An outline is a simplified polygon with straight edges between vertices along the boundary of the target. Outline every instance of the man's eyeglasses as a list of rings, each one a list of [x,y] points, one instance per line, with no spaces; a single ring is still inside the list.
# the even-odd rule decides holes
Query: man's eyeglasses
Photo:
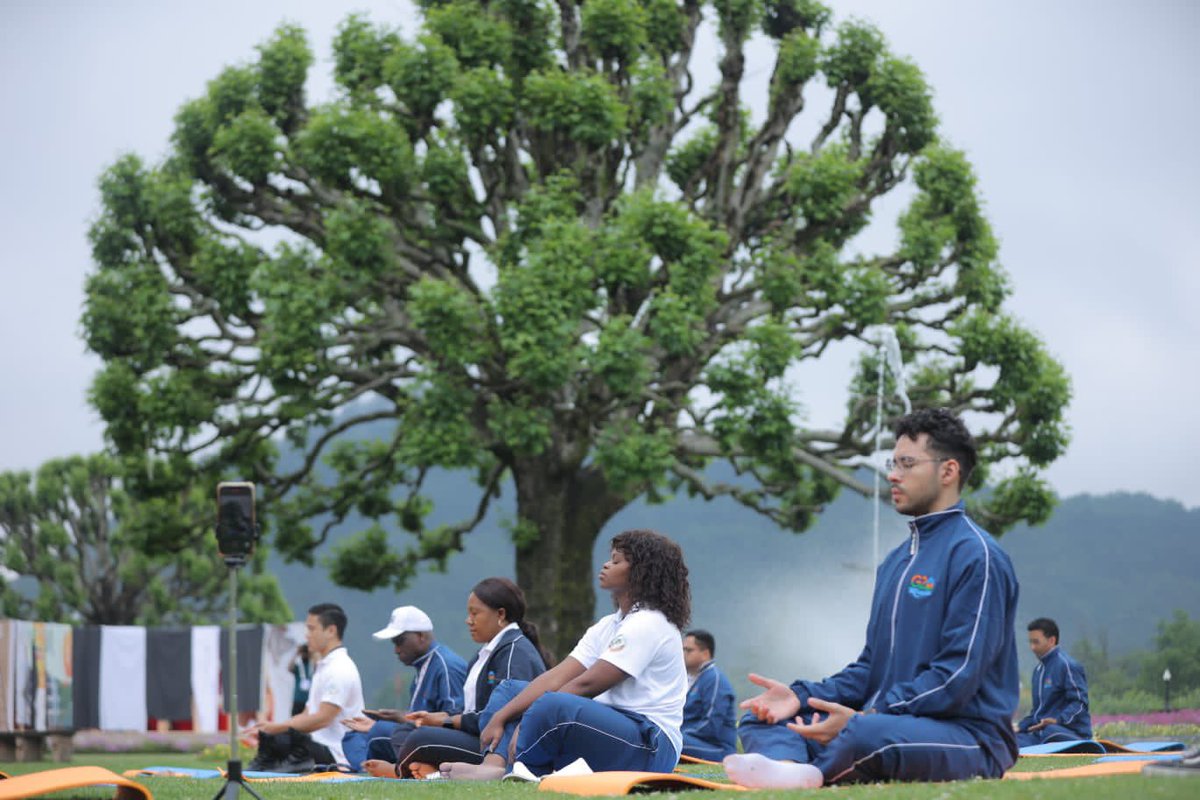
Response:
[[[933,458],[919,459],[911,457],[902,457],[898,459],[888,458],[885,463],[885,467],[889,472],[893,471],[903,473],[908,471],[918,464],[928,462],[941,463],[952,459],[943,457],[941,458]]]

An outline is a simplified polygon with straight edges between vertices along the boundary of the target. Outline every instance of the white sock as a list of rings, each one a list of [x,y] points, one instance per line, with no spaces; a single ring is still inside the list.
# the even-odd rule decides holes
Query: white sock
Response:
[[[820,770],[811,764],[776,761],[755,753],[728,755],[723,761],[724,768],[729,777],[737,784],[750,788],[820,788],[825,780]]]

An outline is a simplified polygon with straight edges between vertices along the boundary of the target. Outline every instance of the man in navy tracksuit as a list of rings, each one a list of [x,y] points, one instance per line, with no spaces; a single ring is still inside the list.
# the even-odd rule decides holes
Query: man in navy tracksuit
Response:
[[[746,754],[726,757],[726,770],[737,783],[753,787],[813,787],[836,782],[892,780],[935,781],[1001,776],[1015,761],[1018,749],[1010,723],[1018,701],[1019,682],[1014,630],[1018,585],[1010,560],[993,539],[966,515],[958,495],[976,460],[974,441],[959,419],[945,409],[924,409],[898,421],[894,456],[888,463],[893,505],[912,518],[909,537],[878,567],[865,647],[856,661],[822,682],[797,681],[790,686],[752,674],[750,678],[767,691],[741,705],[750,710],[739,731]]]
[[[1029,646],[1040,661],[1034,670],[1031,684],[1032,712],[1019,722],[1017,729],[1018,744],[1022,747],[1058,741],[1087,740],[1092,738],[1086,677],[1083,667],[1066,653],[1059,644],[1059,628],[1053,620],[1039,617],[1028,625]]]
[[[399,661],[417,670],[411,688],[408,711],[438,711],[453,714],[460,713],[464,705],[464,684],[468,670],[466,662],[452,650],[434,639],[432,622],[426,613],[415,606],[401,606],[393,610],[387,627],[373,633],[374,638],[392,642],[394,652]],[[405,711],[381,709],[370,712],[377,721],[365,730],[353,729],[345,734],[343,746],[352,769],[357,770],[366,758],[386,758],[392,755],[392,739],[400,732],[412,732],[414,725],[404,720]]]
[[[683,639],[684,662],[688,673],[689,687],[684,707],[682,724],[683,744],[682,754],[710,761],[719,760],[736,751],[736,725],[735,696],[730,682],[713,661],[715,650],[715,638],[708,631],[697,629],[688,632]]]

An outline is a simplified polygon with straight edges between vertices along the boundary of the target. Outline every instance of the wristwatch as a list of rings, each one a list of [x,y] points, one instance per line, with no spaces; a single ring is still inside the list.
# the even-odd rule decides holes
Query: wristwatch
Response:
[[[444,722],[442,723],[442,727],[449,729],[454,729],[455,727],[453,723],[453,717],[448,716]]]

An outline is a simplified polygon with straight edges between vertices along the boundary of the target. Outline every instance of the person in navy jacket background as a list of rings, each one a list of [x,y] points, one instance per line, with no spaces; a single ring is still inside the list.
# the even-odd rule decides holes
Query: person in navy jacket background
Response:
[[[690,684],[683,712],[683,755],[714,761],[736,752],[736,724],[735,695],[729,680],[718,668],[713,659],[715,654],[715,639],[708,631],[698,629],[687,632],[683,640],[684,661]]]
[[[477,583],[468,595],[466,623],[472,639],[483,646],[470,664],[465,686],[466,698],[461,715],[441,711],[412,711],[404,718],[419,727],[410,734],[398,733],[389,751],[371,750],[374,758],[363,764],[366,771],[377,776],[422,777],[445,761],[479,763],[484,758],[479,744],[480,716],[497,685],[507,680],[531,680],[545,671],[550,656],[541,648],[538,627],[526,617],[527,603],[522,590],[510,579],[492,576]]]
[[[357,771],[369,755],[386,755],[391,753],[393,740],[412,732],[416,727],[405,718],[406,713],[416,711],[459,713],[464,705],[464,684],[468,670],[467,663],[455,652],[434,638],[432,620],[418,607],[409,605],[394,608],[386,627],[371,634],[378,640],[391,641],[396,658],[416,671],[411,687],[408,711],[378,709],[364,712],[367,716],[348,720],[344,723],[349,729],[345,734],[342,745],[352,770]]]
[[[741,705],[750,711],[738,730],[746,753],[725,758],[726,771],[737,783],[752,787],[814,787],[829,783],[884,780],[937,781],[1000,776],[1016,761],[1017,746],[1011,723],[1020,693],[1014,628],[1019,585],[1009,559],[993,538],[968,517],[959,495],[976,461],[975,443],[960,419],[946,409],[922,409],[900,419],[895,426],[896,443],[888,474],[893,506],[911,518],[907,540],[887,555],[878,569],[865,646],[856,661],[822,682],[799,680],[790,685],[756,675],[749,677],[765,691]]]
[[[1052,619],[1039,618],[1029,623],[1027,630],[1030,648],[1039,661],[1033,672],[1031,685],[1032,705],[1030,714],[1021,720],[1017,727],[1018,746],[1024,747],[1057,741],[1086,740],[1092,738],[1086,675],[1082,666],[1067,654],[1059,644],[1059,628]]]

